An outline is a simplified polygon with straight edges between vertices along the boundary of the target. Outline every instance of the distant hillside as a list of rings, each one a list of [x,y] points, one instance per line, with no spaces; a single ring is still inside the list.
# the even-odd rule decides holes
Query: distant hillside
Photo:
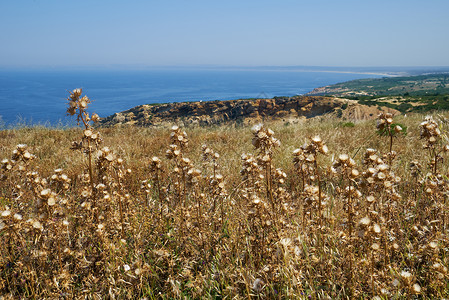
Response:
[[[442,74],[432,74],[415,76],[383,78],[377,79],[365,79],[355,80],[318,88],[307,94],[315,96],[319,95],[324,96],[333,96],[356,101],[360,104],[371,106],[379,106],[392,108],[404,112],[424,112],[436,110],[449,110],[449,72]]]
[[[435,74],[401,77],[388,77],[372,79],[362,79],[345,82],[318,88],[307,94],[308,95],[329,95],[341,97],[393,95],[410,95],[414,96],[430,94],[449,94],[449,73],[443,74]]]

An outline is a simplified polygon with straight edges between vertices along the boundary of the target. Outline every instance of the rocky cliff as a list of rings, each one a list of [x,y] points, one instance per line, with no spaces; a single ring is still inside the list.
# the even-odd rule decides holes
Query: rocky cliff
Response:
[[[309,96],[296,96],[294,97],[276,97],[272,99],[255,99],[197,102],[192,102],[172,103],[153,105],[143,105],[135,107],[129,110],[114,114],[101,120],[100,126],[113,126],[119,124],[125,124],[143,126],[166,126],[174,123],[186,125],[206,125],[221,124],[233,122],[248,124],[272,120],[288,120],[302,118],[309,118],[326,114],[347,108],[348,104],[347,100],[331,97]]]

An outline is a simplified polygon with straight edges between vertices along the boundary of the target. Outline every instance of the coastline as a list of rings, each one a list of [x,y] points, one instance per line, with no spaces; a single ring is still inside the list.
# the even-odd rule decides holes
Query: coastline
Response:
[[[40,72],[34,70],[11,72],[0,71],[0,88],[4,91],[0,96],[0,101],[4,103],[2,111],[3,123],[7,125],[16,123],[53,124],[69,121],[65,116],[66,106],[65,100],[69,90],[78,87],[82,88],[86,95],[94,101],[91,106],[92,110],[104,117],[144,104],[202,101],[266,98],[285,96],[305,95],[320,87],[366,78],[404,76],[407,70],[399,68],[376,68],[300,67],[269,67],[222,67],[218,66],[200,67],[181,67],[166,68],[143,68],[139,70],[112,68],[98,69],[94,72],[78,70],[51,70]]]

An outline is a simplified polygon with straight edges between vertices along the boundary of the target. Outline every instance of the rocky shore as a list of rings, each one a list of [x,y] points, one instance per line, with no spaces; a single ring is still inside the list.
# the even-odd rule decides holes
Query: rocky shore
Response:
[[[141,105],[128,110],[114,114],[101,120],[100,126],[110,127],[122,124],[142,126],[168,126],[172,124],[205,126],[210,125],[217,125],[229,123],[252,124],[265,121],[278,120],[288,121],[311,118],[328,114],[334,114],[340,117],[345,116],[356,116],[360,119],[367,119],[377,116],[378,109],[371,108],[368,115],[361,106],[352,101],[332,97],[310,96],[296,96],[294,97],[277,97],[270,99],[253,99],[218,101],[172,103],[152,105]],[[350,112],[356,110],[356,114]]]

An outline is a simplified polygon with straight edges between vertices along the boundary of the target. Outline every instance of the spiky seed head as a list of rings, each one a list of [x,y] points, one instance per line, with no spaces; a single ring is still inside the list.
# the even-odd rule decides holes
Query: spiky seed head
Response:
[[[257,124],[252,127],[252,131],[255,133],[260,131],[263,127],[263,124],[259,123],[260,124]]]
[[[355,161],[351,158],[350,158],[347,164],[348,164],[349,167],[352,167],[356,165]]]
[[[405,270],[402,270],[400,274],[400,276],[404,279],[408,280],[410,279],[412,274],[409,272]]]
[[[40,230],[44,229],[43,228],[41,223],[37,220],[35,220],[32,224],[33,228]]]
[[[386,164],[382,164],[378,166],[378,170],[382,172],[383,172],[389,169],[389,166]]]
[[[80,88],[75,89],[73,91],[73,95],[77,97],[79,97],[82,93],[82,89]]]
[[[347,154],[340,154],[339,156],[339,160],[342,162],[344,162],[348,161],[349,157]]]
[[[369,148],[367,150],[366,148],[366,153],[369,155],[373,154],[377,151],[375,149]]]
[[[371,154],[373,155],[369,155],[369,159],[374,162],[378,159],[378,156],[375,154]]]
[[[376,173],[376,169],[371,167],[369,169],[368,167],[368,172],[372,175]]]
[[[48,198],[47,203],[49,206],[52,206],[56,204],[56,199],[52,196]]]
[[[99,122],[100,120],[100,118],[98,114],[94,113],[91,118],[91,120],[95,123]]]
[[[364,226],[368,226],[370,223],[371,222],[369,217],[367,216],[363,218],[359,221],[360,226],[361,225]]]
[[[88,138],[92,136],[93,133],[92,132],[90,129],[86,129],[85,131],[84,129],[84,136]]]
[[[293,155],[296,156],[300,155],[303,151],[302,149],[298,148],[293,151]]]
[[[280,241],[281,244],[285,247],[287,247],[293,243],[291,242],[293,242],[291,238],[282,238]]]
[[[312,142],[316,144],[320,144],[322,141],[321,137],[317,135],[318,136],[315,136],[311,138]]]
[[[26,150],[23,154],[23,158],[26,160],[28,160],[33,156],[27,151]]]
[[[262,161],[264,162],[268,162],[272,159],[271,158],[269,155],[265,155],[262,157]]]
[[[45,189],[41,191],[41,194],[40,192],[41,197],[46,198],[48,198],[51,194],[51,190],[49,189]]]
[[[263,131],[259,131],[258,133],[257,131],[257,138],[262,139],[267,138],[268,135]]]
[[[322,145],[322,147],[320,149],[321,153],[325,154],[329,153],[327,152],[329,151],[327,146],[326,145]]]
[[[379,234],[381,232],[381,228],[377,223],[373,225],[373,232],[377,234]]]
[[[438,246],[437,242],[433,241],[429,243],[429,247],[433,249],[436,249]]]
[[[360,174],[358,170],[356,169],[352,169],[351,172],[351,177],[353,178],[357,178],[359,175]]]
[[[26,144],[18,144],[17,146],[17,150],[19,150],[21,152],[25,151],[25,150],[27,146]]]
[[[396,287],[400,285],[400,283],[398,279],[394,279],[392,282],[392,284],[395,288]]]
[[[375,200],[374,196],[370,195],[369,196],[368,195],[366,199],[369,203],[373,203]]]
[[[261,202],[260,198],[257,198],[255,199],[251,202],[255,205],[259,205]]]
[[[1,216],[5,218],[9,217],[11,215],[11,211],[10,210],[6,210],[2,212]]]

